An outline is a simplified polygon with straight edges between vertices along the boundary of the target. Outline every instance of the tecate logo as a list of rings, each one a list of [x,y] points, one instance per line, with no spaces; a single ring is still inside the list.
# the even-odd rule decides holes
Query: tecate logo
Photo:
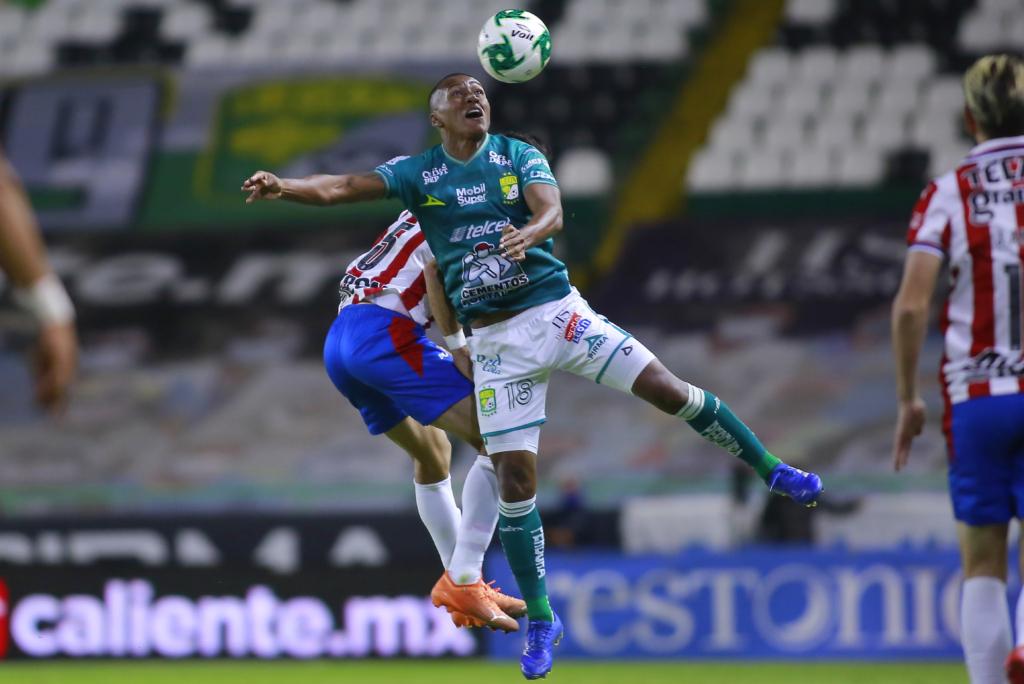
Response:
[[[413,596],[349,598],[341,605],[339,622],[323,599],[307,596],[279,599],[269,587],[255,584],[241,596],[206,596],[158,595],[152,583],[144,579],[106,581],[102,595],[77,594],[60,597],[48,594],[31,594],[10,607],[9,633],[13,646],[29,657],[43,658],[56,656],[85,657],[286,657],[301,658],[327,657],[472,655],[477,645],[470,634],[455,627],[446,612],[431,605],[429,598]],[[1,637],[6,644],[8,622],[5,618]],[[3,587],[4,606],[8,605],[8,591]]]

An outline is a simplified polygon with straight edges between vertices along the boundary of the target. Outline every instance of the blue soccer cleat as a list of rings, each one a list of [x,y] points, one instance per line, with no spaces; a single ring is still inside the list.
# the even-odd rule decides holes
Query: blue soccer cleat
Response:
[[[798,503],[808,507],[813,507],[817,505],[817,500],[823,491],[823,485],[820,477],[813,473],[806,472],[783,463],[780,463],[773,468],[768,478],[769,490],[773,493],[789,497]]]
[[[564,632],[562,623],[558,615],[553,613],[554,618],[552,622],[541,620],[529,620],[526,644],[521,659],[521,669],[525,679],[532,680],[546,677],[552,668],[553,661],[552,650],[561,640]]]

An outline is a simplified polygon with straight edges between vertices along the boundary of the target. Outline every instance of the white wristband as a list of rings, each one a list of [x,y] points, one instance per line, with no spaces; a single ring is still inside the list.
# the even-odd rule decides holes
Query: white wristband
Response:
[[[447,347],[452,351],[459,349],[467,345],[467,341],[463,330],[460,330],[453,334],[444,336]]]
[[[49,273],[27,288],[13,290],[13,297],[16,302],[31,313],[41,325],[64,324],[69,323],[74,320],[75,314],[74,307],[60,279],[54,273]]]

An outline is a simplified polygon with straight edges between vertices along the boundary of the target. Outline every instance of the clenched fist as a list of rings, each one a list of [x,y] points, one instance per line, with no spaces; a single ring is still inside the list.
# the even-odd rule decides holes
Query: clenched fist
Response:
[[[271,200],[280,199],[282,192],[282,188],[280,179],[272,173],[264,171],[258,171],[245,181],[241,187],[241,191],[250,193],[244,202],[249,203],[259,200]]]
[[[510,224],[504,227],[501,238],[499,243],[499,247],[507,258],[512,261],[519,262],[525,260],[528,247],[526,240],[526,236],[521,231]]]

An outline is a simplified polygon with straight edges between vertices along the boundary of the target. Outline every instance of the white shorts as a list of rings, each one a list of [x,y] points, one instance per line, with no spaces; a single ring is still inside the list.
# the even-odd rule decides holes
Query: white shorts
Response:
[[[489,454],[518,450],[537,452],[540,425],[546,421],[546,394],[550,375],[553,370],[562,370],[594,380],[598,383],[629,393],[639,373],[656,357],[628,333],[595,312],[574,288],[566,297],[527,310],[505,321],[474,330],[468,341],[474,362],[474,380],[480,429]]]

